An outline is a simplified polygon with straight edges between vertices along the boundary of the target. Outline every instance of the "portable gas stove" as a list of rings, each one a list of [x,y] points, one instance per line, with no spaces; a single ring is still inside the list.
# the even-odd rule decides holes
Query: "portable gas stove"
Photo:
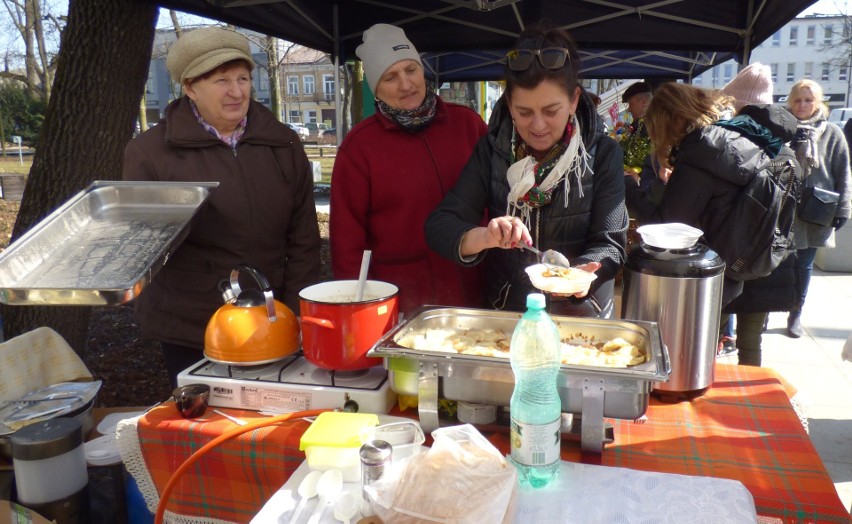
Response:
[[[333,409],[380,414],[389,413],[397,396],[390,388],[386,371],[381,365],[354,371],[331,371],[319,368],[298,353],[275,362],[252,366],[236,366],[217,363],[205,359],[179,373],[177,377],[178,386],[196,383],[208,384],[211,388],[209,402],[211,406],[274,412],[290,412],[313,409]]]

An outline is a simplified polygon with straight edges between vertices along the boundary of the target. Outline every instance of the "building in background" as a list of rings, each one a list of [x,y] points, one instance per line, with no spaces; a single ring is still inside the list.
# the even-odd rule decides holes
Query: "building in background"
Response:
[[[850,47],[840,44],[848,23],[843,15],[812,15],[792,20],[759,46],[754,49],[751,56],[751,63],[759,62],[770,66],[774,87],[773,98],[776,103],[785,103],[792,85],[800,79],[809,78],[819,83],[823,89],[826,102],[830,109],[852,106],[850,98],[851,83],[850,74]],[[719,65],[694,78],[693,84],[702,87],[719,89],[729,82],[738,72],[738,64],[732,60]]]
[[[325,124],[327,128],[336,128],[335,110],[336,106],[335,91],[335,68],[328,55],[322,52],[301,46],[291,44],[281,52],[282,58],[280,72],[281,80],[283,121],[306,124],[310,123]]]
[[[438,93],[444,101],[466,106],[479,113],[485,122],[489,121],[493,108],[503,92],[503,83],[491,81],[470,82],[445,82],[438,88]]]

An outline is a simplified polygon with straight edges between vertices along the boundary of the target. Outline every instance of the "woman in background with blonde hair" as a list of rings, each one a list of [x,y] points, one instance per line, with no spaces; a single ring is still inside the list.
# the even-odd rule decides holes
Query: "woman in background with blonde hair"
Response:
[[[793,85],[787,100],[787,108],[798,119],[798,130],[792,146],[804,172],[804,186],[802,200],[806,198],[812,187],[818,188],[839,194],[839,202],[834,213],[834,218],[826,225],[809,222],[800,214],[793,226],[798,257],[797,268],[802,288],[802,295],[797,307],[789,312],[787,334],[794,339],[802,336],[801,313],[806,297],[817,248],[835,248],[835,231],[840,229],[850,216],[850,200],[852,196],[852,184],[850,180],[849,150],[841,129],[827,121],[828,109],[823,102],[823,90],[817,82],[804,78]]]

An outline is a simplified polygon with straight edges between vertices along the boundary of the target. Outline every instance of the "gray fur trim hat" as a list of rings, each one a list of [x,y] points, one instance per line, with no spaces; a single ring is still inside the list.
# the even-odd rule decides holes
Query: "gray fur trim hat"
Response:
[[[389,67],[402,60],[414,60],[423,67],[419,54],[413,44],[409,41],[401,28],[392,25],[379,23],[372,26],[363,33],[363,43],[356,48],[356,54],[363,63],[364,71],[368,84],[373,93],[376,94],[376,87],[381,77]]]
[[[215,69],[223,64],[232,60],[239,59],[245,60],[249,65],[250,70],[254,70],[255,64],[252,58],[248,39],[243,35],[234,31],[216,26],[212,26],[185,32],[170,48],[166,60],[166,66],[173,80],[182,84],[187,80],[191,80]]]

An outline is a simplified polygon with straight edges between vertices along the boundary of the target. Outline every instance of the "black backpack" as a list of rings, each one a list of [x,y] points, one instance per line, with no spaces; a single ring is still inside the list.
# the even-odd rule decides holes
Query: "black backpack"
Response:
[[[793,229],[797,205],[802,188],[801,171],[791,148],[784,146],[780,153],[772,160],[769,167],[758,172],[742,190],[732,210],[717,233],[713,237],[713,248],[726,263],[725,276],[737,281],[745,281],[767,276],[795,249]]]

